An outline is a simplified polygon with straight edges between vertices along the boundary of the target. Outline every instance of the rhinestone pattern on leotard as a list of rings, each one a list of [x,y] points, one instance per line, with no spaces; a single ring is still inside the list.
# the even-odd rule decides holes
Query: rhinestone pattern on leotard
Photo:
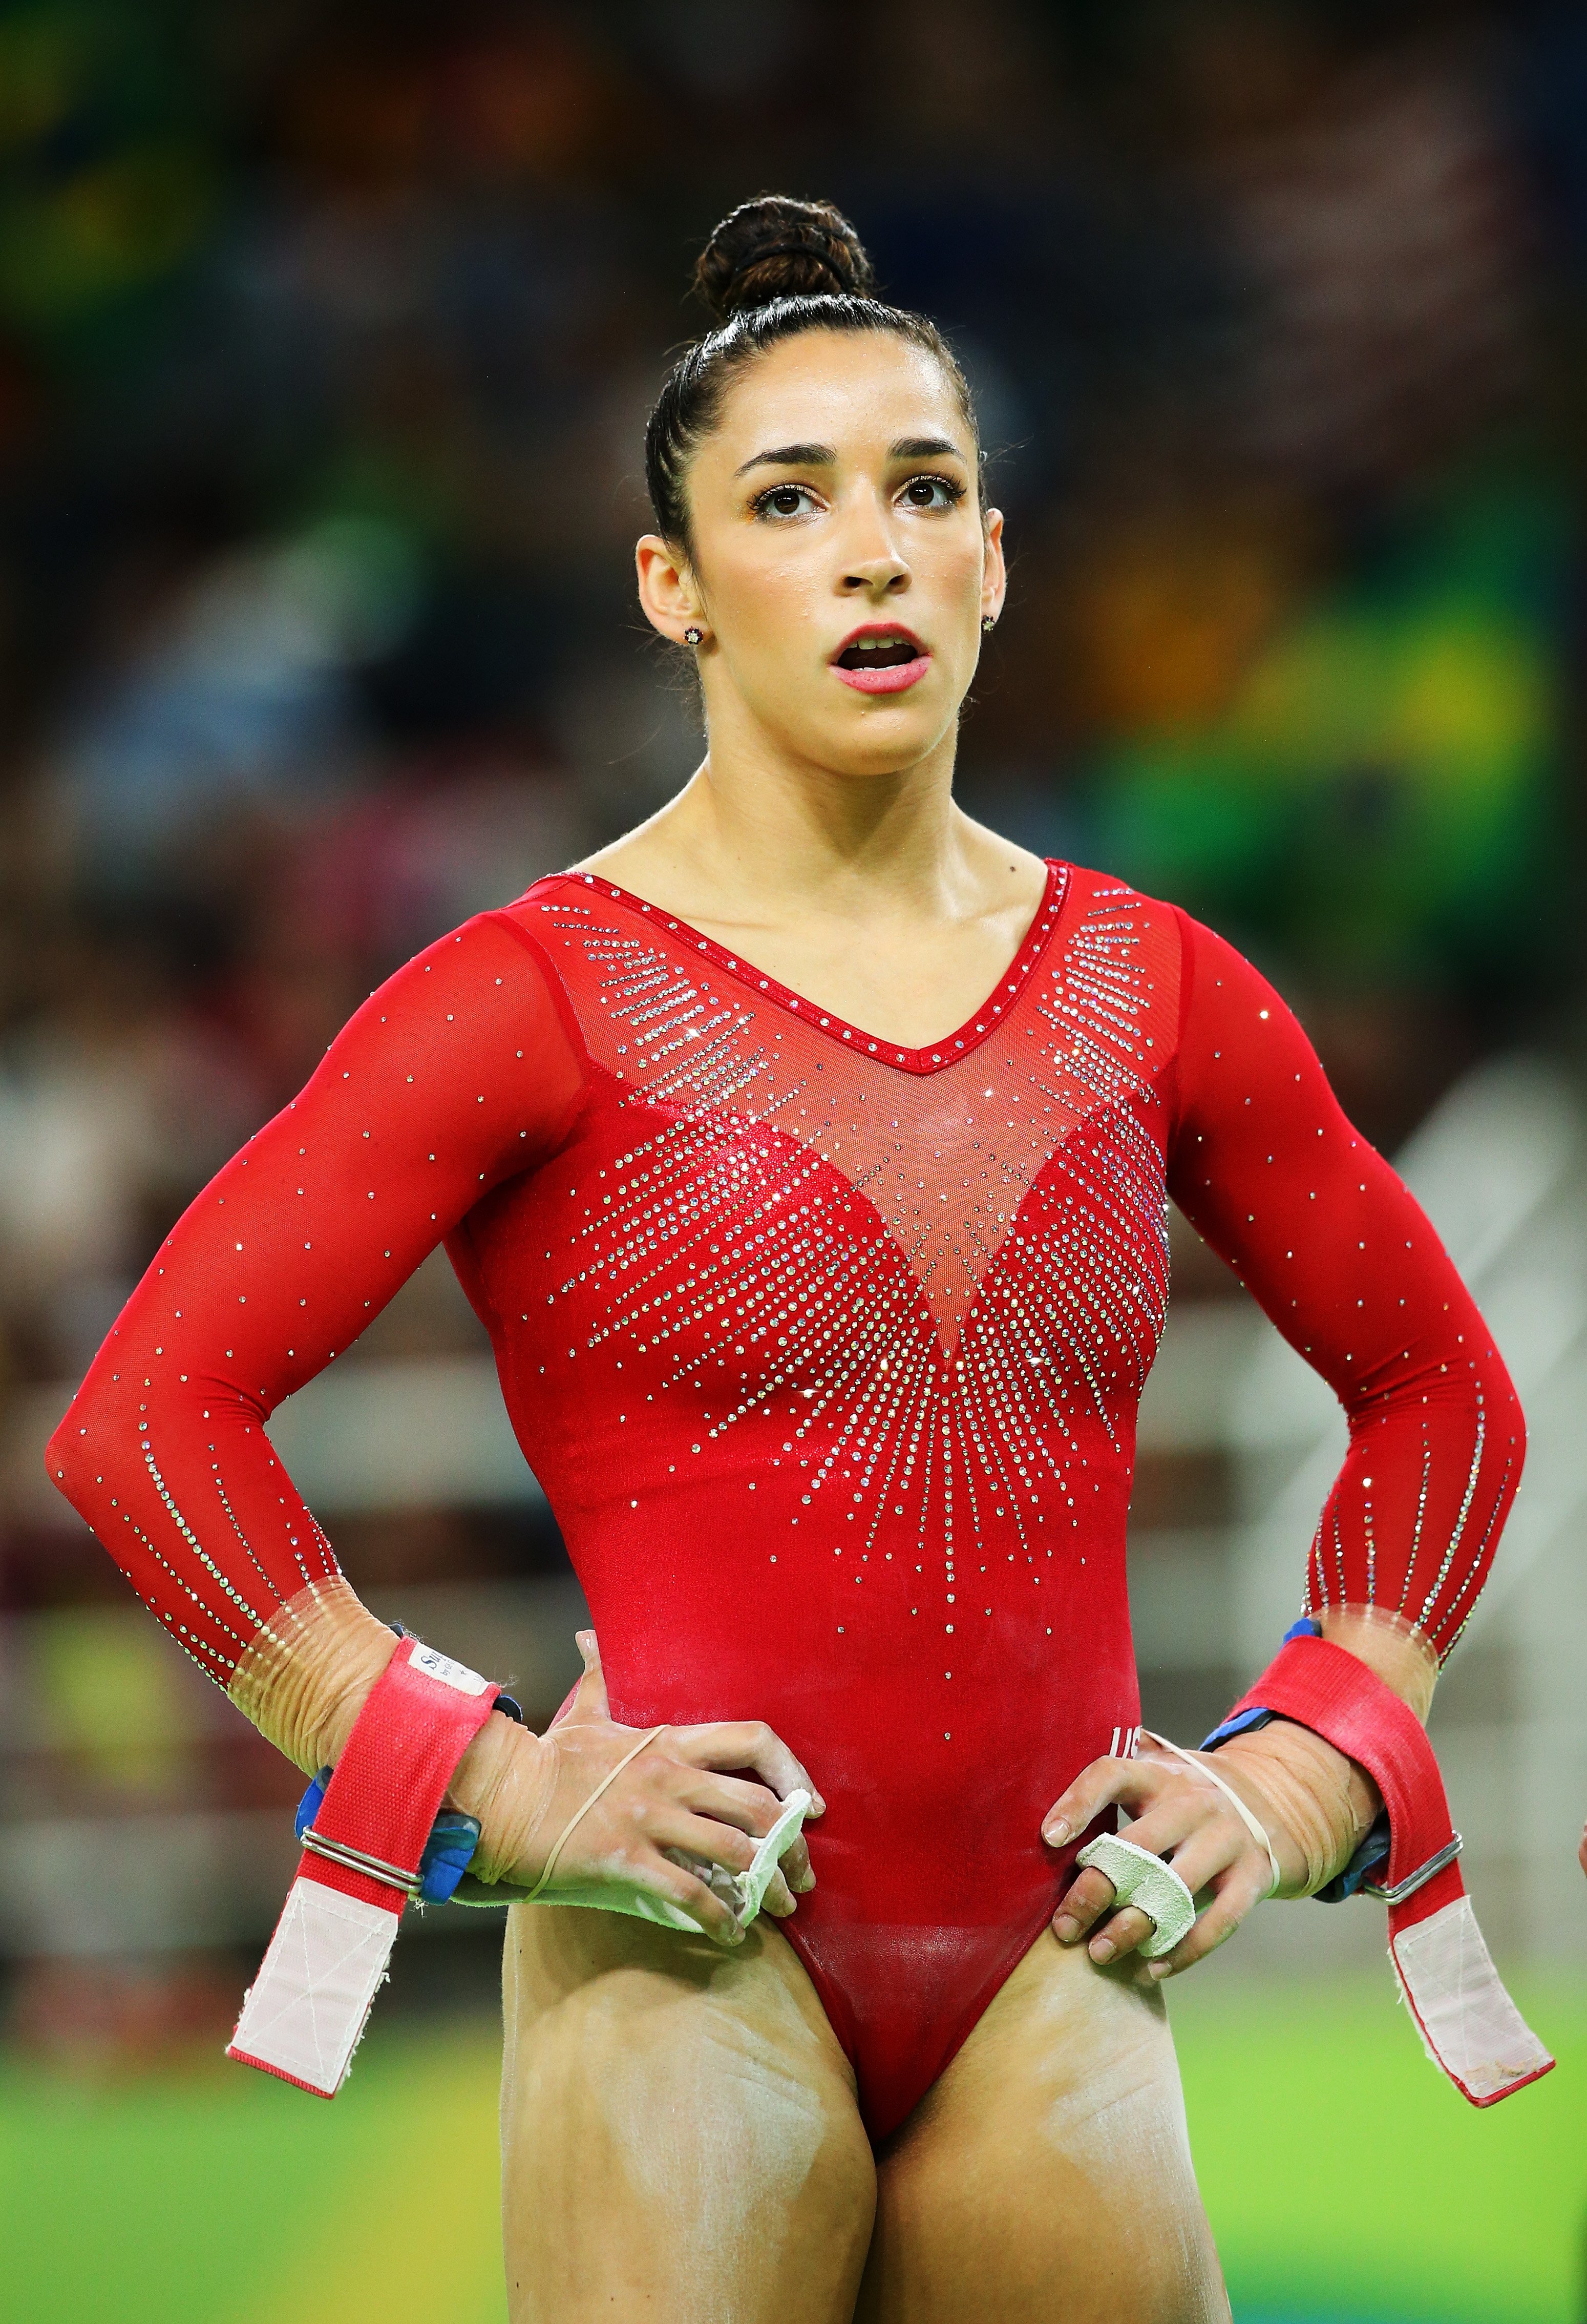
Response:
[[[546,1294],[552,1338],[563,1309],[591,1358],[665,1358],[649,1394],[687,1401],[708,1444],[769,1410],[787,1418],[763,1458],[804,1470],[788,1528],[856,1568],[898,1563],[912,1575],[910,1612],[940,1615],[945,1642],[963,1630],[961,1565],[996,1537],[1003,1563],[1040,1571],[1088,1527],[1092,1462],[1128,1469],[1134,1409],[1165,1319],[1167,1286],[1162,1110],[1153,1086],[1177,1015],[1177,945],[1167,916],[1116,888],[1076,899],[1056,876],[1010,979],[966,1030],[929,1052],[899,1052],[821,1013],[678,923],[600,881],[548,881],[518,908],[569,991],[593,1060],[619,1086],[628,1135],[599,1169],[600,1203],[582,1204],[564,1276]]]

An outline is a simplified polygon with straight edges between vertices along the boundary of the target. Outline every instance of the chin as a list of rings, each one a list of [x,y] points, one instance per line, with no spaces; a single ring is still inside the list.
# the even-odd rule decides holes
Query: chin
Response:
[[[955,722],[943,720],[940,706],[901,702],[883,709],[867,706],[857,715],[822,723],[821,733],[810,735],[809,755],[835,770],[860,777],[883,777],[908,771],[939,747]]]

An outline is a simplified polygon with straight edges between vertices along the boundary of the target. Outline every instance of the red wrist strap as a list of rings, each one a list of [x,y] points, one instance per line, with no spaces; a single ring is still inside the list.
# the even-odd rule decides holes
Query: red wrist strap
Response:
[[[1498,1978],[1465,1893],[1454,1851],[1458,1845],[1436,1757],[1416,1713],[1357,1656],[1321,1638],[1302,1637],[1289,1641],[1230,1717],[1259,1707],[1307,1727],[1365,1769],[1378,1785],[1390,1818],[1390,1849],[1385,1882],[1375,1891],[1389,1901],[1390,1950],[1402,1989],[1430,2055],[1474,2106],[1487,2106],[1549,2071],[1555,2061],[1523,2022]]]
[[[418,1641],[404,1637],[358,1717],[330,1782],[259,1976],[248,1993],[227,2055],[328,2098],[344,2080],[388,1963],[404,1904],[417,1890],[420,1858],[455,1767],[492,1710],[500,1688]]]

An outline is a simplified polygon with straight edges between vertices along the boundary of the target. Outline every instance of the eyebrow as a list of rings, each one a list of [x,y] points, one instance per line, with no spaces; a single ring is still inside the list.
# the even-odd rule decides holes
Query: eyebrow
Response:
[[[949,456],[962,458],[966,456],[953,440],[941,437],[922,437],[898,439],[890,447],[889,456],[894,459],[909,459]]]
[[[737,477],[759,466],[834,466],[839,457],[834,447],[817,443],[802,443],[767,449],[754,455],[734,472]],[[890,460],[949,456],[963,459],[966,456],[951,439],[940,437],[922,437],[896,439],[888,449]]]
[[[829,466],[836,465],[838,455],[833,447],[815,443],[788,445],[759,452],[741,465],[734,473],[739,476],[759,465],[769,465],[807,466]]]

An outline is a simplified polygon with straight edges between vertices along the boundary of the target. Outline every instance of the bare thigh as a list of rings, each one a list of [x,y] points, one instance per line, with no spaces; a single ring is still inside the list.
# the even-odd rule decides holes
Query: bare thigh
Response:
[[[876,2203],[874,2162],[856,2107],[853,2076],[802,1965],[773,1924],[759,1921],[733,1952],[617,1914],[522,1904],[509,1914],[504,1974],[506,2043],[502,2101],[505,2251],[511,2324],[574,2324],[619,2317],[674,2324],[850,2324]]]
[[[1098,1970],[1082,1950],[1064,1950],[1047,1931],[1001,1990],[956,2058],[878,2158],[876,2225],[856,2317],[868,2324],[1027,2324],[1060,2318],[1093,2324],[1227,2324],[1230,2307],[1191,2165],[1179,2075],[1161,1993],[1137,1990],[1124,1973]]]

